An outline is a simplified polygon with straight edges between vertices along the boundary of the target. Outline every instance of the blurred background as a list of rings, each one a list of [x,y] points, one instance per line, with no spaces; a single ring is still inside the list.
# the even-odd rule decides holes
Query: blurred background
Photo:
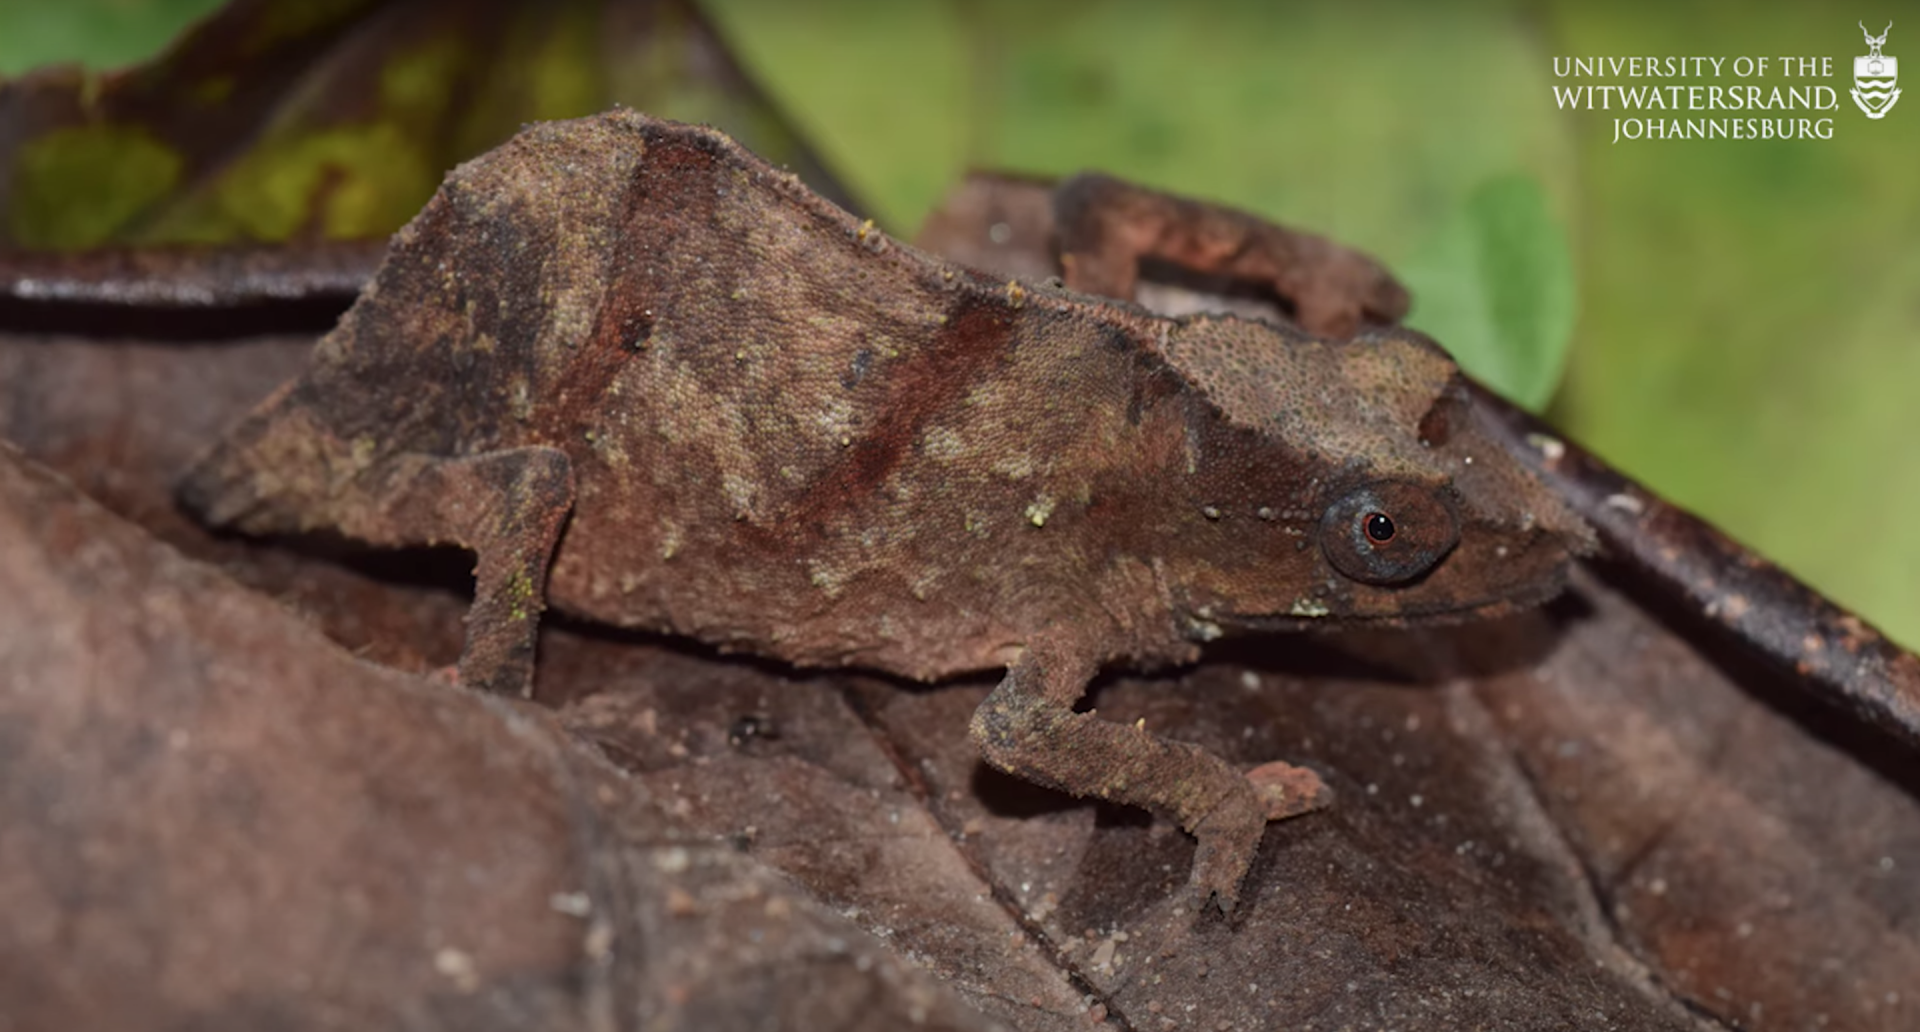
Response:
[[[0,243],[69,249],[113,242],[308,238],[389,233],[428,197],[445,169],[535,119],[583,114],[621,102],[661,115],[717,123],[904,239],[969,166],[1061,174],[1092,167],[1323,232],[1383,257],[1415,292],[1412,324],[1434,334],[1470,367],[1660,493],[1694,509],[1911,645],[1920,642],[1920,96],[1871,121],[1847,97],[1865,19],[1920,89],[1920,3],[1839,9],[1784,3],[1375,2],[1342,4],[832,0],[550,0],[546,3],[326,0],[241,4],[155,59],[219,0],[7,0],[0,4],[0,75],[18,78],[0,93]],[[1831,57],[1837,110],[1773,113],[1832,120],[1831,140],[1613,141],[1615,112],[1558,109],[1554,57]],[[1589,80],[1616,85],[1734,85],[1730,70],[1719,79]],[[1766,87],[1806,84],[1773,73],[1746,81]]]

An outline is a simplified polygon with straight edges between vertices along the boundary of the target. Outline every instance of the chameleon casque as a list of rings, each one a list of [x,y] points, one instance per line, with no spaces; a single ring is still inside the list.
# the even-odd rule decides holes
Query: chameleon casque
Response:
[[[1102,665],[1184,662],[1225,629],[1276,630],[1496,614],[1558,593],[1570,558],[1593,547],[1588,526],[1481,430],[1462,377],[1443,351],[1410,330],[1375,328],[1349,341],[1222,315],[1174,319],[1062,288],[997,279],[905,247],[832,206],[715,131],[621,113],[536,127],[458,170],[395,241],[375,280],[315,351],[309,371],[266,401],[198,462],[180,486],[182,503],[209,523],[257,534],[331,532],[380,546],[456,543],[477,553],[476,590],[458,676],[465,686],[515,694],[531,691],[536,623],[545,604],[607,624],[664,631],[805,666],[858,666],[923,680],[1003,666],[1008,674],[976,712],[971,730],[989,763],[1038,783],[1166,813],[1199,839],[1191,889],[1230,910],[1267,821],[1320,806],[1325,790],[1312,772],[1271,763],[1258,783],[1210,752],[1072,709]],[[1222,252],[1126,215],[1129,205],[1186,203],[1089,177],[1061,193],[1068,284],[1118,280],[1124,297],[1139,257],[1156,255],[1264,279],[1295,303],[1304,325],[1336,335],[1404,311],[1405,294],[1369,259],[1214,208],[1196,208],[1239,240]]]

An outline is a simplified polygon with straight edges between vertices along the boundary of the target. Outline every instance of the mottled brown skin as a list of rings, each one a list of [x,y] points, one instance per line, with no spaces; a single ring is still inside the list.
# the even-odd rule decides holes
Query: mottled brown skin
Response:
[[[1537,602],[1559,590],[1569,555],[1588,546],[1586,526],[1475,429],[1463,383],[1442,351],[1398,329],[1338,343],[1231,317],[1175,320],[1058,289],[995,280],[904,247],[831,206],[717,133],[625,113],[535,127],[458,171],[397,241],[374,283],[316,351],[310,371],[266,402],[200,461],[182,485],[182,501],[209,522],[259,534],[332,531],[379,545],[459,543],[479,555],[461,682],[494,691],[529,691],[535,626],[544,603],[609,624],[666,631],[803,665],[860,665],[923,680],[1004,665],[1009,674],[976,714],[973,731],[990,763],[1043,784],[1168,813],[1199,838],[1192,887],[1230,908],[1267,820],[1317,806],[1322,789],[1311,772],[1268,764],[1256,783],[1206,751],[1071,709],[1102,664],[1183,662],[1223,629],[1455,617]],[[1389,504],[1400,532],[1374,556],[1355,522]]]

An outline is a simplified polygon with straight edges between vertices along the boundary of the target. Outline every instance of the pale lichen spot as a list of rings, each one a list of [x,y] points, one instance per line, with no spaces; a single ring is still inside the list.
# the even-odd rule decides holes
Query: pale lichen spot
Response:
[[[478,989],[481,979],[475,960],[470,954],[452,947],[438,949],[433,958],[435,970],[454,984],[455,988],[462,993],[472,993]]]
[[[1308,597],[1300,597],[1294,601],[1288,612],[1288,616],[1308,618],[1318,618],[1327,616],[1332,612],[1322,601]]]
[[[617,435],[601,434],[594,443],[594,450],[610,468],[625,470],[631,466],[631,459],[622,446]]]
[[[1613,494],[1607,497],[1604,502],[1607,507],[1617,509],[1636,516],[1644,514],[1646,506],[1638,498],[1630,494],[1622,492]]]
[[[1016,309],[1023,307],[1028,294],[1019,282],[1010,280],[1006,285],[1006,295],[1009,305]]]
[[[1538,432],[1531,432],[1526,435],[1526,442],[1536,449],[1549,464],[1560,462],[1566,452],[1566,445],[1558,439]]]
[[[837,598],[845,587],[846,573],[819,561],[809,561],[808,566],[810,583],[825,594],[830,599]]]
[[[1035,470],[1032,456],[1024,453],[1001,456],[992,465],[992,471],[1011,480],[1020,480],[1031,476]]]
[[[842,397],[835,396],[827,399],[813,417],[816,424],[824,430],[832,439],[849,443],[854,429],[856,410],[854,404]]]
[[[1034,527],[1044,527],[1055,508],[1056,502],[1051,496],[1043,494],[1037,497],[1025,510],[1025,517]]]
[[[752,514],[753,502],[758,490],[757,484],[747,478],[734,473],[725,473],[722,477],[722,492],[734,512],[736,520],[747,520]]]
[[[515,620],[524,620],[539,613],[543,607],[538,591],[527,571],[521,570],[511,575],[505,587],[505,594],[509,603],[509,616]]]
[[[510,413],[514,419],[523,422],[530,420],[533,410],[533,405],[530,384],[524,375],[516,375],[508,381],[508,400]]]
[[[313,456],[323,462],[329,482],[334,490],[339,490],[366,470],[374,461],[378,446],[377,440],[369,435],[360,435],[351,440],[345,456],[333,451],[315,452]],[[274,482],[268,473],[261,471],[257,475],[266,496],[271,497],[273,492],[265,489],[265,485]]]
[[[946,462],[961,458],[966,452],[966,443],[959,433],[945,426],[936,426],[927,429],[924,440],[924,453],[934,461]]]
[[[1187,621],[1189,636],[1204,643],[1216,640],[1223,636],[1223,629],[1218,623],[1192,615]]]

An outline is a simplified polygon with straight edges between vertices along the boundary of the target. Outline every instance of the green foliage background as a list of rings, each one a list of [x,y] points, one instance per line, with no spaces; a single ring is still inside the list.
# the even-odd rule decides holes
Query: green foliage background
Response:
[[[1784,3],[1397,2],[1302,4],[1088,0],[1039,5],[996,0],[707,0],[706,5],[747,65],[890,231],[905,238],[967,165],[1056,173],[1094,167],[1316,228],[1385,257],[1416,292],[1412,319],[1513,395],[1542,403],[1568,432],[1665,495],[1701,513],[1911,644],[1920,636],[1920,390],[1920,96],[1875,123],[1846,99],[1852,56],[1865,52],[1854,17],[1895,24],[1885,51],[1910,57],[1909,83],[1920,89],[1920,5],[1907,2],[1854,11]],[[1834,58],[1834,138],[1824,141],[1612,141],[1612,113],[1555,109],[1553,56],[1821,55]],[[0,6],[0,75],[69,59],[106,67],[138,59],[218,0],[8,0]]]

